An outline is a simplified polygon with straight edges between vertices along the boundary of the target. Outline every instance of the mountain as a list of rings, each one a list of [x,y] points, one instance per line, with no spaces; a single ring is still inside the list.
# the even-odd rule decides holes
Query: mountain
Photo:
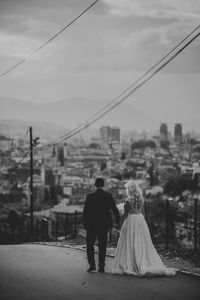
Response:
[[[66,128],[63,127],[59,125],[54,124],[47,122],[34,122],[26,121],[15,119],[0,119],[0,135],[12,138],[21,138],[29,141],[29,137],[28,130],[31,125],[33,128],[34,137],[38,136],[40,137],[40,141],[43,140],[48,141],[55,140],[66,133]]]
[[[22,100],[10,98],[6,98],[0,97],[0,119],[14,119],[32,122],[49,122],[66,128],[67,129],[72,129],[78,125],[85,122],[87,120],[104,106],[108,104],[108,102],[101,100],[89,100],[81,98],[72,98],[38,105]],[[145,130],[153,130],[159,127],[159,123],[153,120],[148,116],[147,116],[140,111],[125,103],[118,106],[102,118],[92,125],[93,128],[97,128],[108,125],[113,126],[117,126],[124,130],[136,130],[140,131]]]

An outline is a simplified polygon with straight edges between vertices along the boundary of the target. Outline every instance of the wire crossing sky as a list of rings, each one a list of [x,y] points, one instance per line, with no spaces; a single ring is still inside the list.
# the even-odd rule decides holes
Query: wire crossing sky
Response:
[[[200,1],[196,0],[191,1],[185,0],[178,1],[172,0],[165,1],[145,0],[101,0],[95,8],[89,10],[86,16],[72,25],[65,35],[62,35],[27,62],[26,66],[17,67],[11,72],[9,78],[2,75],[0,82],[0,119],[17,119],[29,122],[54,122],[63,128],[64,132],[77,127],[77,123],[94,117],[94,113],[102,107],[102,112],[111,106],[108,99],[113,99],[113,104],[118,95],[144,74],[149,67],[171,50],[177,42],[183,40],[200,22]],[[185,130],[193,130],[200,128],[200,121],[198,113],[200,109],[199,95],[200,91],[200,66],[199,62],[200,44],[197,38],[190,48],[160,72],[153,81],[138,92],[134,101],[129,100],[122,106],[122,110],[128,110],[127,105],[131,106],[129,112],[136,110],[147,116],[143,121],[144,125],[138,120],[134,122],[134,128],[140,130],[146,126],[150,129],[156,128],[161,121],[165,121],[172,129],[174,122],[183,122]],[[4,73],[8,68],[16,65],[37,49],[56,32],[58,33],[72,16],[78,16],[95,1],[93,0],[57,0],[1,0],[0,5],[0,74]],[[105,121],[108,125],[121,126],[122,130],[133,130],[133,124],[130,115],[121,122],[118,116],[119,112],[117,109],[94,125],[102,126]],[[81,105],[85,99],[88,108],[76,113],[76,108],[73,99]],[[62,105],[64,110],[59,111]],[[173,114],[170,112],[173,105]]]
[[[117,97],[99,110],[86,121],[75,128],[69,132],[57,139],[53,144],[57,144],[65,141],[69,139],[84,130],[97,121],[102,118],[112,110],[123,102],[128,98],[160,71],[165,67],[174,59],[185,49],[196,39],[200,36],[199,28],[200,30],[200,25],[193,30],[180,42],[170,51],[162,58],[151,67],[141,76]]]
[[[132,84],[116,98],[110,102],[105,106],[88,119],[88,120],[63,136],[58,139],[58,141],[62,142],[72,137],[78,133],[85,129],[108,113],[124,101],[129,97],[137,90],[142,86],[161,70],[177,56],[195,40],[200,35],[199,28],[200,30],[200,25],[199,25],[186,37],[179,43],[166,55],[155,64],[148,70],[137,80]],[[168,57],[172,54],[176,49],[177,51],[169,59],[160,66],[159,65]],[[121,100],[117,101],[122,96],[127,92],[128,92],[128,94],[124,96]],[[184,45],[178,50],[177,49],[186,41],[188,42]],[[149,75],[145,80],[140,83],[139,83],[142,79],[146,77],[148,75]],[[136,85],[136,87],[132,90],[129,89]],[[192,35],[197,31],[197,32],[193,37]],[[154,72],[153,70],[157,67],[158,67]],[[191,37],[190,41],[187,39]],[[153,71],[152,75],[150,73]]]
[[[6,75],[10,72],[12,71],[28,60],[43,48],[53,41],[55,39],[63,32],[69,27],[83,15],[90,9],[98,2],[101,0],[96,0],[81,13],[70,22],[67,25],[54,35],[48,40],[44,43],[42,45],[27,56],[16,64],[11,67],[7,70],[0,74],[0,78]]]

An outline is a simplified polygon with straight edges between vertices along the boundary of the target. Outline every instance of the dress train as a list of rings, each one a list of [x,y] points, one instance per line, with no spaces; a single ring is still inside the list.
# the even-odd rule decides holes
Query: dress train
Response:
[[[125,220],[122,227],[116,250],[112,272],[114,274],[123,274],[141,276],[173,276],[177,274],[177,269],[171,268],[166,267],[162,261],[153,244],[151,238],[148,226],[142,213],[135,213],[133,214],[129,214]]]

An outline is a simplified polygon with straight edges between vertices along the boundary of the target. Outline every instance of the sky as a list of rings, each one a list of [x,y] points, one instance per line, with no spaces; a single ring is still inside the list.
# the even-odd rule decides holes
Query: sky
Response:
[[[75,97],[81,97],[94,101],[98,99],[111,101],[123,91],[169,51],[197,26],[200,25],[200,0],[101,0],[77,21],[54,40],[30,59],[5,76],[0,78],[0,97],[11,97],[39,104]],[[34,51],[65,26],[95,0],[0,0],[0,73],[5,71]],[[199,99],[200,91],[200,38],[198,38],[163,70],[127,100],[125,101],[153,118],[166,122],[187,122],[199,120],[200,103]]]

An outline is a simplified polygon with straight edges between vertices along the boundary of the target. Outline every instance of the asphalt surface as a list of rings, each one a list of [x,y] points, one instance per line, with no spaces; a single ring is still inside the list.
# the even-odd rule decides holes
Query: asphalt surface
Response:
[[[132,276],[111,275],[111,270],[113,259],[109,257],[106,258],[106,274],[97,273],[86,273],[87,266],[86,254],[84,251],[59,247],[30,244],[23,245],[0,245],[0,300],[31,300],[35,299],[40,300],[46,299],[51,300],[59,300],[64,299],[68,300],[81,299],[93,300],[100,299],[124,300],[129,299],[134,300],[152,300],[168,300],[195,300],[200,299],[200,279],[187,275],[179,274],[175,277],[140,278]]]

